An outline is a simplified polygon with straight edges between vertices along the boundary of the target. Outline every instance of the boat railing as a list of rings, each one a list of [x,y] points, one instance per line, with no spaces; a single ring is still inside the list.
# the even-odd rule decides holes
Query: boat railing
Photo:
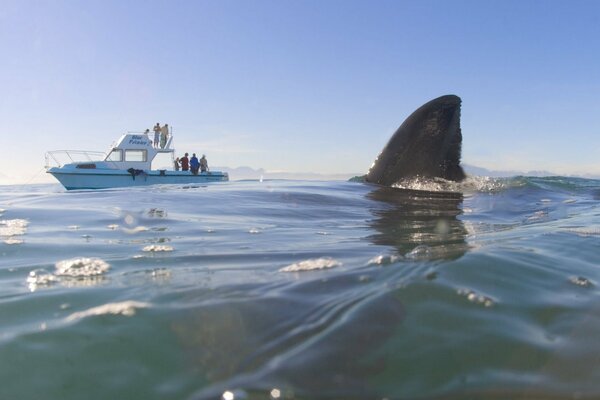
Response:
[[[103,161],[106,157],[106,153],[93,151],[71,150],[56,150],[46,152],[45,157],[46,162],[45,167],[47,169],[53,166],[61,167],[65,164],[77,162],[98,162]]]
[[[159,152],[161,150],[165,152],[169,152],[173,150],[171,146],[172,145],[173,137],[173,128],[169,126],[169,129],[167,141],[164,147],[165,148],[158,147]],[[153,143],[154,137],[154,132],[152,131],[147,132],[145,131],[129,131],[125,132],[128,134],[139,135],[146,135],[149,139],[151,143]]]

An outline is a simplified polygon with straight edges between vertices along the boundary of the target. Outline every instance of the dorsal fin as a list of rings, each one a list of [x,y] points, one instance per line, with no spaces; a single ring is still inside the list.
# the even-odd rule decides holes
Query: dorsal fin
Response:
[[[465,174],[460,164],[462,140],[460,125],[460,113],[461,99],[454,95],[447,95],[435,99],[425,104],[412,113],[402,124],[390,139],[370,169],[365,180],[369,182],[389,186],[403,179],[417,176],[428,178],[440,177],[448,180],[459,181],[465,179]]]

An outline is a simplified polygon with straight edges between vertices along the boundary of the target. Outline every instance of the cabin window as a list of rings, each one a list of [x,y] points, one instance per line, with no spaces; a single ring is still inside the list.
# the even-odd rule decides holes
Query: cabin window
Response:
[[[123,161],[123,157],[122,150],[120,149],[113,149],[109,154],[106,159],[106,161],[121,162]]]
[[[146,162],[147,160],[147,151],[145,150],[125,150],[125,161],[130,162]]]

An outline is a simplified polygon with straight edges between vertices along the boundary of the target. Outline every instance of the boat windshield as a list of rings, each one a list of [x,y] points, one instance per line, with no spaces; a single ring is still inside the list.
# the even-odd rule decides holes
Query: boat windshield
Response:
[[[123,153],[121,149],[113,149],[106,158],[106,161],[122,162],[123,160]]]

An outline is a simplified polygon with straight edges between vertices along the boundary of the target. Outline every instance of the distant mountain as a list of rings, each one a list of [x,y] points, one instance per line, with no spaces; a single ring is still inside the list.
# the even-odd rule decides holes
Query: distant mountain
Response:
[[[363,175],[359,173],[333,174],[325,174],[309,172],[292,172],[270,171],[261,168],[257,169],[245,166],[235,168],[225,167],[213,167],[212,169],[226,172],[229,174],[230,180],[245,180],[249,179],[253,180],[264,179],[286,179],[309,180],[347,180],[354,176]]]
[[[542,171],[527,171],[527,172],[515,170],[508,170],[504,171],[496,170],[491,170],[466,164],[463,164],[463,168],[467,174],[478,176],[499,177],[524,176],[536,176],[540,177],[553,176],[561,175],[552,172],[546,171],[540,170]]]
[[[364,173],[327,174],[307,172],[286,172],[268,171],[262,168],[255,169],[247,166],[237,167],[238,168],[222,167],[215,167],[212,169],[228,172],[231,180],[244,180],[249,179],[253,180],[264,179],[287,179],[310,180],[347,180],[353,177],[364,175]],[[558,174],[548,171],[530,171],[508,170],[504,171],[498,170],[492,170],[467,164],[463,164],[466,173],[475,176],[501,177],[522,176],[536,176],[540,177],[551,176],[557,176]],[[586,176],[589,178],[599,178],[592,176]]]

